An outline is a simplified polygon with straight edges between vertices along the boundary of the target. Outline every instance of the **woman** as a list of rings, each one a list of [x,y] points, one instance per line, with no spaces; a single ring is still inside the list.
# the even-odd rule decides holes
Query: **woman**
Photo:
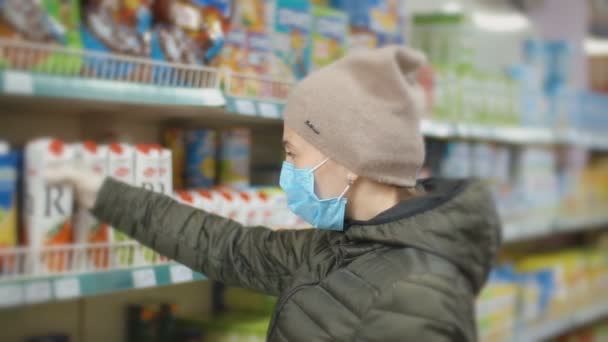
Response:
[[[423,60],[420,54],[407,48],[389,47],[378,50],[353,54],[304,79],[292,92],[285,110],[284,142],[287,158],[283,166],[280,183],[287,195],[290,208],[318,229],[301,231],[273,231],[263,227],[244,227],[236,222],[180,204],[167,197],[109,179],[101,180],[72,169],[48,175],[51,181],[68,181],[75,185],[82,202],[101,220],[121,229],[146,245],[171,258],[226,284],[254,289],[280,297],[267,335],[269,341],[476,341],[474,299],[484,284],[499,244],[499,222],[490,196],[479,182],[432,179],[416,182],[424,157],[423,139],[418,128],[424,102],[415,75]]]

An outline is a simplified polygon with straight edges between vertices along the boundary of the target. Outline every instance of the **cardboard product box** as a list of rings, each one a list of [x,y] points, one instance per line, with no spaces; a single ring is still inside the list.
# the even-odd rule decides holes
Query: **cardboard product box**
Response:
[[[283,80],[292,81],[303,79],[306,75],[310,57],[310,40],[312,16],[310,4],[308,0],[277,0],[275,5],[274,14],[274,26],[272,34],[273,55],[273,75]]]
[[[78,0],[1,0],[0,5],[0,38],[15,40],[23,40],[36,43],[53,44],[63,47],[76,48],[82,48],[82,43],[79,30],[80,20],[80,8]],[[33,70],[39,70],[48,72],[74,74],[80,71],[82,61],[80,56],[70,56],[53,52],[38,52],[35,57],[25,60],[21,53],[9,53],[0,54],[0,67],[9,67],[18,66]],[[61,70],[56,69],[55,65],[61,65]]]
[[[220,184],[232,188],[243,190],[249,187],[250,183],[250,169],[251,147],[251,132],[247,129],[233,129],[222,132],[220,159]]]
[[[210,65],[219,54],[224,44],[225,37],[229,27],[229,21],[232,10],[232,2],[228,0],[156,0],[155,13],[156,24],[152,41],[152,58],[182,64]]]
[[[135,181],[135,150],[132,145],[121,143],[112,143],[108,145],[107,171],[108,176],[127,184],[133,185]],[[110,231],[110,240],[113,244],[111,254],[114,264],[120,266],[131,266],[134,261],[134,249],[130,246],[118,246],[119,244],[133,240],[129,236],[117,229],[113,228]]]
[[[216,156],[217,146],[217,132],[209,129],[195,129],[187,132],[185,137],[186,145],[186,186],[190,188],[209,188],[215,185],[216,181],[216,170],[217,160]]]
[[[165,144],[171,152],[172,158],[172,172],[173,184],[176,189],[182,189],[186,186],[184,185],[185,169],[185,133],[184,129],[175,128],[169,129],[164,133],[164,142]]]
[[[154,0],[118,0],[114,1],[96,0],[85,0],[82,9],[83,23],[81,27],[81,34],[85,50],[148,58],[151,53],[151,44],[153,15],[152,8]],[[147,66],[129,62],[115,63],[109,63],[108,59],[101,57],[91,57],[85,59],[84,74],[100,77],[123,78],[134,78],[138,81],[146,81],[152,79],[151,71]]]
[[[17,160],[18,156],[16,152],[9,150],[8,144],[0,142],[0,249],[14,247],[16,246],[18,241],[17,222]],[[3,267],[2,259],[0,259],[0,273]]]
[[[70,250],[48,250],[44,248],[68,246],[73,243],[73,231],[72,220],[74,197],[73,187],[66,185],[49,185],[44,178],[44,172],[48,167],[72,161],[74,157],[74,152],[72,147],[57,139],[44,138],[31,141],[25,146],[25,177],[24,216],[26,245],[30,247],[35,255],[32,259],[34,269],[41,272],[55,272],[66,271],[70,267],[71,255]]]
[[[311,54],[309,72],[313,72],[333,62],[342,57],[345,53],[347,48],[349,31],[349,20],[346,12],[325,7],[321,7],[315,6],[313,12],[311,46]]]

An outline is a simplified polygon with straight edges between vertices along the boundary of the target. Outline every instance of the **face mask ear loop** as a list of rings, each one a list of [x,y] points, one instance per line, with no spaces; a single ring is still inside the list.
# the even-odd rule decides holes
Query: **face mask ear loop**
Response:
[[[322,166],[328,161],[329,161],[330,158],[327,158],[311,169],[312,172],[316,171],[316,170]]]
[[[348,184],[346,188],[344,190],[340,195],[338,198],[338,199],[342,199],[348,191],[350,189],[351,185],[352,184]]]

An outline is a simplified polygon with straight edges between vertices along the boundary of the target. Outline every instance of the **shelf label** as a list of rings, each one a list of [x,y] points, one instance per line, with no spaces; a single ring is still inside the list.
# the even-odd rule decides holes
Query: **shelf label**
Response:
[[[13,306],[21,304],[23,301],[23,288],[19,285],[5,285],[0,287],[0,307],[7,306]]]
[[[174,266],[170,266],[170,274],[172,283],[179,283],[188,282],[193,280],[193,273],[191,269],[183,265],[172,265]]]
[[[4,92],[14,94],[30,95],[34,93],[33,80],[30,74],[23,72],[10,71],[6,71],[4,74]]]
[[[208,88],[200,90],[198,88],[197,91],[202,91],[202,95],[204,99],[205,105],[210,106],[218,106],[225,105],[226,101],[221,92],[217,89],[206,89]]]
[[[280,115],[277,106],[271,103],[266,103],[260,102],[259,105],[259,111],[261,115],[261,116],[265,117],[274,118],[278,118]]]
[[[25,286],[25,301],[29,303],[38,303],[48,301],[51,299],[51,285],[49,281],[38,281],[34,282],[28,283]]]
[[[253,102],[249,100],[237,99],[235,101],[235,106],[238,113],[248,115],[255,115],[256,113],[256,108]]]
[[[153,287],[157,285],[155,273],[153,269],[148,268],[144,269],[136,270],[132,272],[133,283],[135,288],[142,288]]]
[[[59,279],[54,282],[55,296],[60,299],[65,299],[79,297],[81,293],[80,284],[78,278],[67,278],[63,279]]]

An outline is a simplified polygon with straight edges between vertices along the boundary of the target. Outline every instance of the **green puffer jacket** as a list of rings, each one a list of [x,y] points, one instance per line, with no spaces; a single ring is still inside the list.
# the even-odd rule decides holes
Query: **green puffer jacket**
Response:
[[[267,335],[271,342],[368,341],[390,342],[395,341],[476,341],[474,299],[485,282],[500,243],[500,226],[491,197],[481,183],[472,181],[425,180],[420,184],[427,189],[427,195],[405,201],[366,222],[350,221],[346,232],[334,232],[317,230],[275,231],[262,227],[244,227],[236,222],[183,205],[167,197],[107,179],[100,192],[93,212],[100,219],[120,228],[144,244],[171,258],[226,284],[249,288],[280,297]]]

